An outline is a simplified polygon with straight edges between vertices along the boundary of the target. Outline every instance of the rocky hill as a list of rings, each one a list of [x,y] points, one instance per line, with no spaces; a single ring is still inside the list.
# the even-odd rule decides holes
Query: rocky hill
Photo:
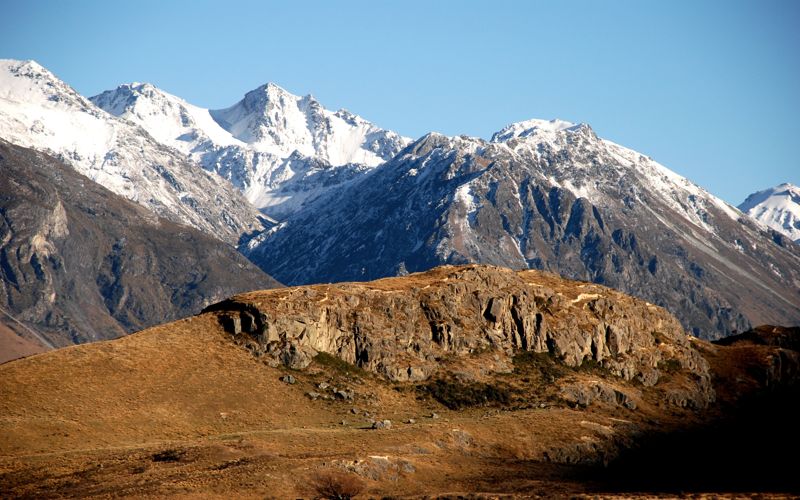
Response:
[[[486,263],[519,269],[532,268],[611,286],[666,308],[695,336],[714,338],[745,330],[753,323],[792,324],[800,322],[800,248],[787,239],[766,231],[749,217],[647,157],[598,137],[588,125],[533,120],[508,126],[490,140],[430,134],[413,143],[394,158],[338,191],[309,203],[306,208],[252,241],[244,252],[263,269],[288,284],[371,279],[428,269],[441,264]]]
[[[686,336],[675,319],[660,308],[598,285],[563,280],[547,273],[469,266],[438,268],[430,272],[372,282],[313,286],[243,294],[208,309],[205,313],[114,340],[61,349],[0,365],[0,488],[7,497],[85,496],[290,498],[320,496],[319,484],[356,485],[365,497],[545,497],[674,495],[682,491],[715,495],[754,491],[790,494],[800,486],[779,450],[795,445],[796,408],[776,405],[798,379],[798,352],[751,340],[724,347]],[[793,332],[769,330],[784,338]]]
[[[212,306],[205,311],[219,312],[224,325],[254,353],[295,369],[305,368],[320,351],[396,381],[424,381],[440,370],[442,360],[488,350],[500,357],[485,369],[507,371],[512,357],[519,352],[545,353],[573,368],[590,362],[627,381],[635,380],[647,387],[655,385],[663,375],[664,366],[677,366],[696,376],[697,386],[691,394],[681,396],[684,404],[704,406],[713,398],[706,361],[696,353],[679,323],[663,309],[599,285],[568,281],[547,273],[482,266],[441,267],[425,273],[370,282],[310,286],[244,294]]]
[[[53,157],[0,141],[0,308],[43,336],[47,342],[57,346],[115,337],[150,326],[196,313],[205,306],[237,292],[278,286],[277,282],[252,265],[231,246],[190,227],[170,222],[98,185]],[[12,326],[14,322],[3,315],[2,321]],[[24,328],[16,332],[26,336]]]

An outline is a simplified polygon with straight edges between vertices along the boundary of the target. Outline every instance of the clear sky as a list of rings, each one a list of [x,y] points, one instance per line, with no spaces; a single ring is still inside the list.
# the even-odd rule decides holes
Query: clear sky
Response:
[[[313,93],[327,109],[346,108],[382,126],[415,138],[429,131],[487,137],[509,123],[530,118],[558,118],[590,124],[599,135],[644,153],[736,205],[750,192],[784,182],[800,183],[800,1],[556,0],[540,1],[232,1],[66,1],[0,0],[0,58],[35,59],[87,97],[129,81],[148,81],[199,106],[217,108],[232,105],[247,91],[271,80],[295,94]]]

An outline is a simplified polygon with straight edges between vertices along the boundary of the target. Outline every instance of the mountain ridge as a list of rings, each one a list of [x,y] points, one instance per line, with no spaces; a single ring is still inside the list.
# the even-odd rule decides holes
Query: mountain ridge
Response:
[[[287,284],[371,279],[406,271],[419,271],[442,264],[485,263],[520,269],[542,269],[614,287],[667,308],[695,335],[713,337],[747,329],[751,323],[800,322],[800,251],[780,245],[747,216],[697,186],[641,154],[597,137],[587,124],[560,127],[527,127],[497,142],[430,133],[411,144],[394,158],[333,195],[322,196],[242,250],[255,262]],[[743,296],[744,288],[754,293]]]
[[[75,171],[69,166],[43,153],[11,144],[0,139],[0,256],[0,308],[14,319],[34,328],[51,344],[61,346],[117,337],[147,327],[197,312],[208,304],[236,292],[278,286],[277,282],[256,268],[231,246],[199,230],[157,217],[145,208],[112,192]]]
[[[235,245],[242,235],[262,228],[258,213],[236,190],[195,166],[179,153],[158,143],[147,131],[129,122],[115,118],[97,107],[35,61],[0,60],[0,138],[24,147],[32,147],[55,156],[68,163],[77,171],[113,191],[146,207],[155,213],[178,223],[190,225]]]
[[[90,98],[98,106],[113,115],[127,119],[153,132],[157,140],[164,145],[181,151],[204,168],[227,179],[244,194],[246,198],[270,217],[281,218],[298,209],[307,198],[316,196],[389,159],[410,140],[378,127],[360,117],[345,110],[329,111],[310,95],[298,97],[271,82],[248,92],[239,102],[227,108],[212,110],[200,108],[149,84],[125,84]]]

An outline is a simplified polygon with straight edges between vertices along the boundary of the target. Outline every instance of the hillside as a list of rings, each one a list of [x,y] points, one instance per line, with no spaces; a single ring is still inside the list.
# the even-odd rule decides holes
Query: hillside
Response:
[[[190,227],[173,223],[91,181],[57,159],[30,149],[14,146],[0,139],[0,252],[0,308],[42,335],[52,344],[58,346],[111,338],[199,312],[202,308],[233,293],[278,286],[277,282],[259,270],[238,253],[234,247]],[[11,321],[3,314],[2,322]]]
[[[352,318],[367,296],[381,296],[400,308],[371,309],[372,318],[392,318],[400,326],[405,321],[394,314],[427,292],[455,300],[474,279],[507,283],[501,290],[518,294],[527,287],[513,276],[538,283],[530,291],[550,289],[553,300],[540,312],[552,339],[540,354],[499,340],[514,337],[512,322],[490,326],[503,316],[502,308],[484,310],[475,302],[478,317],[466,315],[452,339],[495,338],[501,343],[462,351],[445,351],[436,339],[418,337],[420,352],[438,355],[437,369],[416,380],[392,381],[366,359],[357,360],[366,370],[339,360],[344,350],[320,350],[303,369],[291,370],[256,348],[270,327],[246,334],[248,309],[231,307],[249,300],[264,312],[272,299],[299,314],[283,324],[277,315],[264,320],[285,334],[287,325],[324,299],[322,287],[289,289],[243,295],[202,315],[155,327],[117,340],[69,347],[0,365],[0,487],[9,497],[90,495],[276,498],[311,496],[310,482],[324,473],[342,474],[363,483],[366,497],[483,494],[562,496],[621,492],[632,497],[644,491],[730,491],[731,485],[683,483],[680,475],[671,476],[669,490],[642,483],[633,491],[601,472],[626,450],[647,453],[647,438],[679,430],[688,431],[735,414],[741,403],[767,386],[788,387],[795,378],[765,379],[757,368],[770,366],[775,356],[797,363],[797,353],[768,346],[715,346],[667,327],[678,323],[657,307],[652,312],[664,322],[657,334],[630,328],[626,338],[638,339],[645,351],[664,353],[657,379],[638,380],[613,371],[613,364],[587,360],[573,367],[559,359],[557,345],[570,337],[560,326],[578,313],[574,332],[589,332],[602,315],[596,306],[605,300],[608,314],[631,321],[652,306],[596,285],[566,281],[545,274],[470,267],[452,268],[371,283],[329,286],[329,312]],[[755,468],[758,491],[796,492],[797,482],[777,482],[775,473],[757,468],[764,456],[734,456]],[[343,335],[381,345],[382,334],[342,322]],[[714,450],[685,449],[687,455],[705,456],[709,478],[727,477],[714,472]],[[339,301],[338,291],[357,291],[350,303]],[[706,396],[691,403],[675,394]],[[715,382],[713,388],[704,386],[705,373]],[[311,341],[324,337],[305,331]],[[735,361],[749,359],[747,370]]]

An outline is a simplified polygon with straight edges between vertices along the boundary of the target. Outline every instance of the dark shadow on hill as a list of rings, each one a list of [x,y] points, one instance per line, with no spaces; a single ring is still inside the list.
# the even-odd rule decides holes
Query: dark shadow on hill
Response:
[[[797,467],[800,444],[800,391],[793,389],[753,398],[723,418],[694,429],[657,435],[644,440],[639,447],[626,451],[606,468],[590,472],[586,479],[600,491],[613,492],[630,492],[693,493],[699,492],[738,493],[751,492],[800,493],[800,474]]]

